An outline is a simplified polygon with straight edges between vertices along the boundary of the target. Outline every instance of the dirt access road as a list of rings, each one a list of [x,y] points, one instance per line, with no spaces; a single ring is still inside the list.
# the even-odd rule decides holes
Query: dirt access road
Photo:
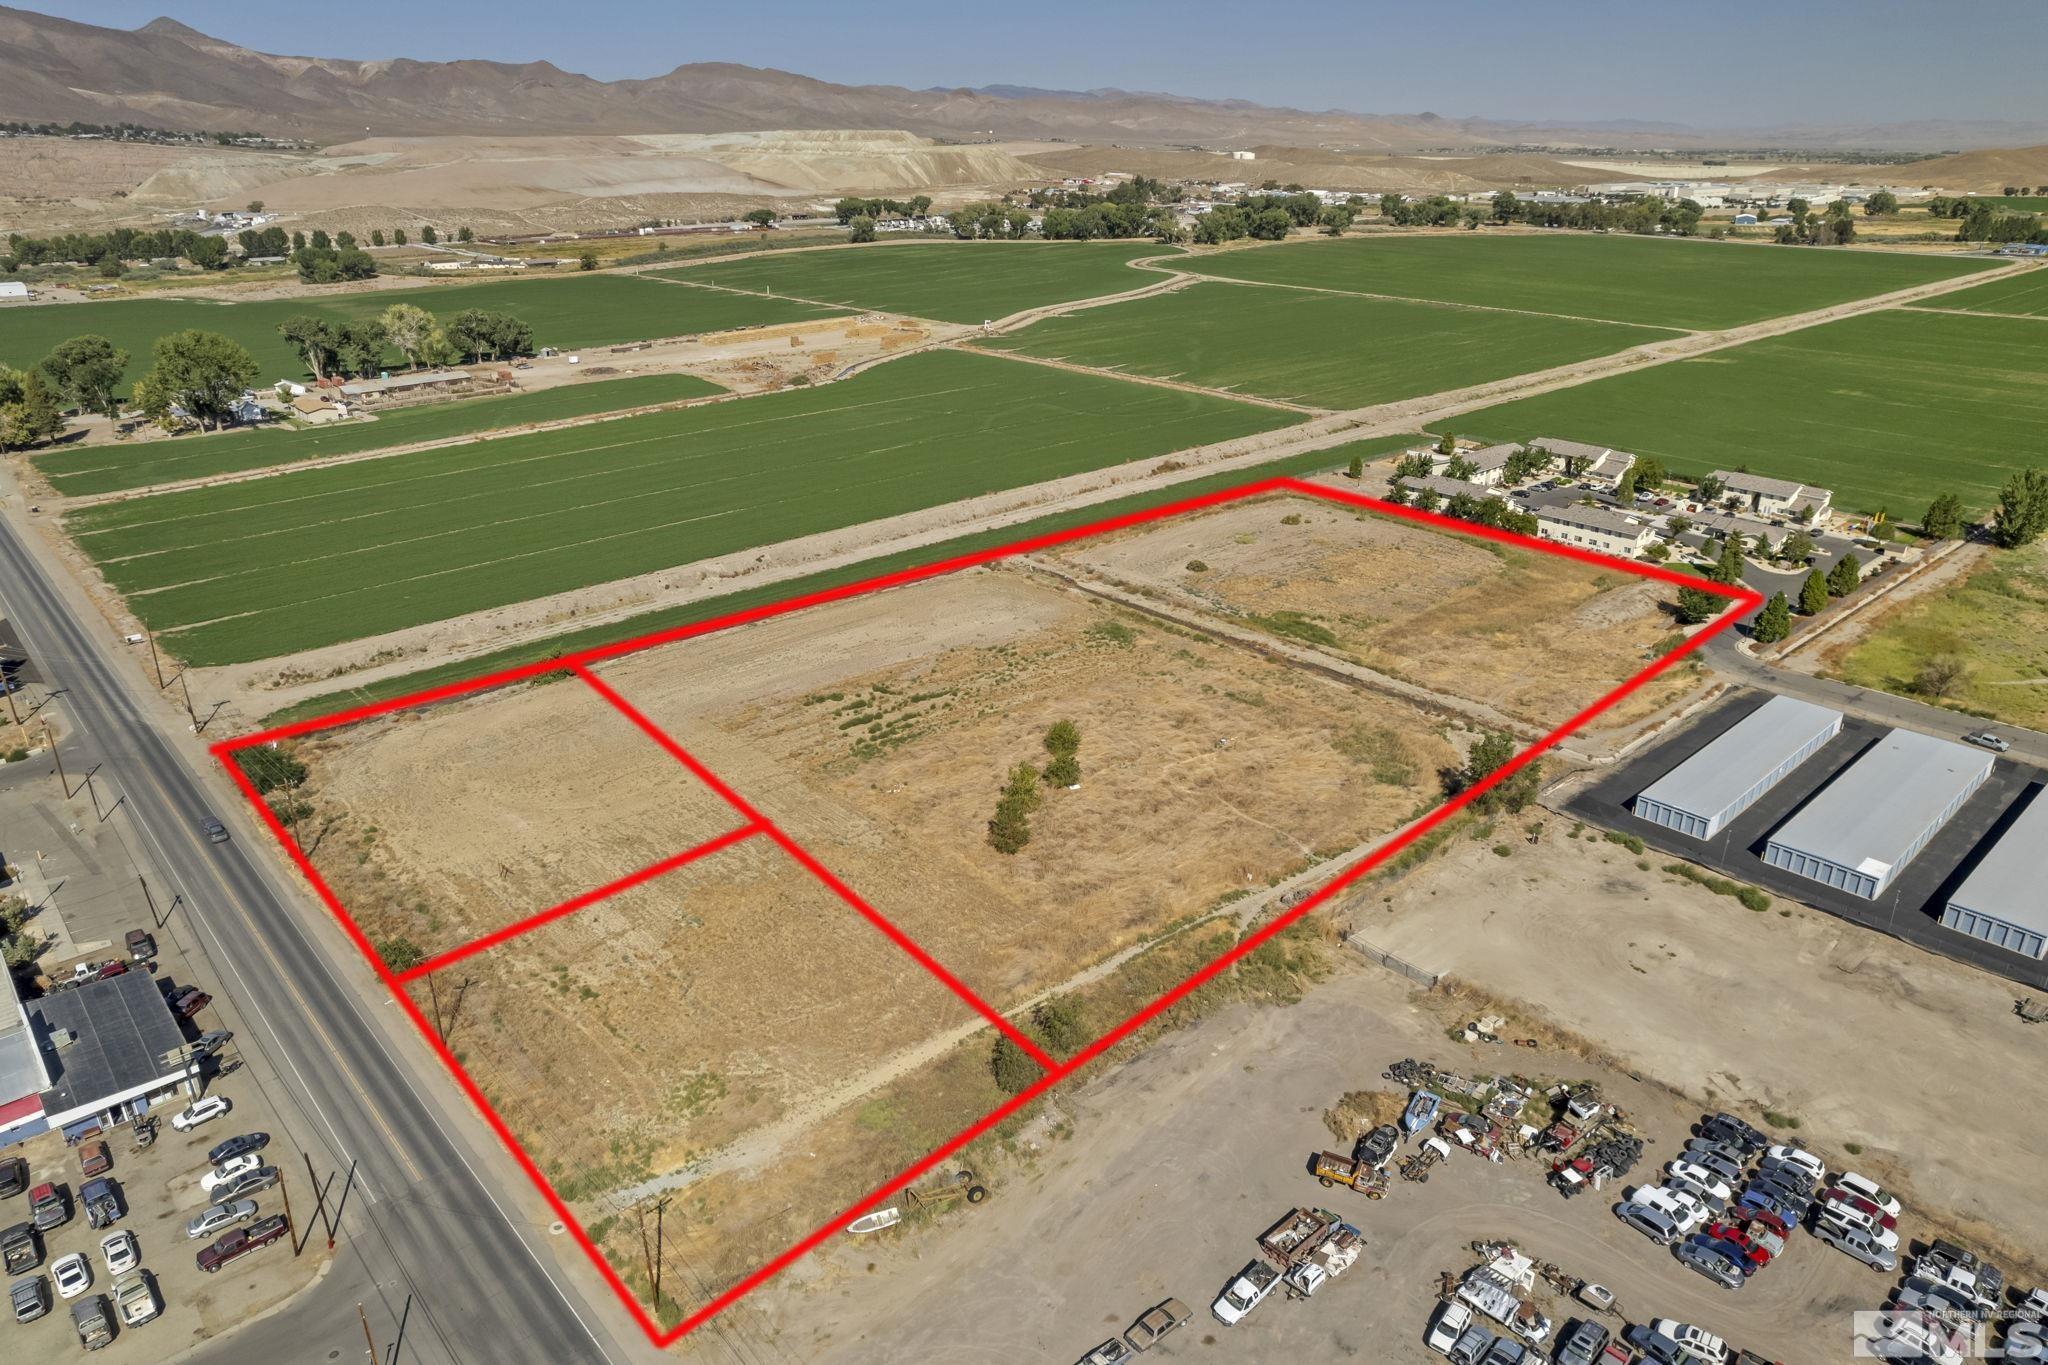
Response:
[[[1400,1182],[1382,1202],[1319,1187],[1302,1169],[1309,1154],[1332,1143],[1320,1114],[1347,1090],[1383,1087],[1379,1070],[1399,1056],[1422,1056],[1463,1071],[1509,1068],[1596,1080],[1654,1135],[1653,1154],[1675,1153],[1696,1113],[1655,1088],[1554,1053],[1448,1044],[1429,998],[1390,974],[1363,964],[1345,967],[1293,1008],[1233,1006],[1064,1095],[1056,1116],[1022,1135],[1032,1168],[1007,1180],[989,1203],[906,1238],[840,1242],[758,1296],[759,1318],[791,1356],[828,1365],[937,1365],[963,1360],[1072,1361],[1169,1294],[1188,1302],[1196,1317],[1161,1356],[1171,1360],[1429,1362],[1421,1339],[1440,1271],[1468,1267],[1470,1240],[1506,1236],[1572,1272],[1610,1285],[1631,1314],[1692,1320],[1782,1360],[1845,1357],[1849,1310],[1879,1306],[1888,1282],[1807,1237],[1736,1296],[1715,1288],[1615,1221],[1600,1195],[1567,1202],[1545,1185],[1534,1160],[1493,1166],[1459,1153],[1425,1185]],[[1359,1225],[1369,1245],[1359,1266],[1306,1304],[1274,1299],[1237,1328],[1222,1328],[1206,1310],[1227,1279],[1253,1255],[1258,1231],[1295,1204],[1328,1206]]]

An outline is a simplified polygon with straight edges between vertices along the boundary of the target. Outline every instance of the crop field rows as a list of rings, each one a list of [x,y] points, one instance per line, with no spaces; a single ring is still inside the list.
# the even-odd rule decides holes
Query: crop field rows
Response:
[[[91,446],[47,451],[34,457],[35,466],[61,495],[82,496],[282,466],[309,461],[717,394],[721,386],[689,374],[660,374],[591,381],[528,393],[448,401],[394,411],[372,420],[286,430],[262,429],[189,436],[137,446]]]
[[[2048,267],[2037,267],[1939,297],[1922,306],[1933,309],[1951,309],[2042,318],[2048,318]]]
[[[187,662],[203,666],[269,657],[644,573],[707,557],[1271,429],[1291,419],[1270,409],[956,352],[911,356],[837,385],[418,453],[397,461],[365,461],[85,509],[66,525],[136,612]]]
[[[8,308],[0,329],[0,362],[19,368],[35,366],[56,344],[79,334],[100,334],[129,353],[129,381],[147,370],[156,339],[181,329],[196,328],[222,333],[244,346],[259,363],[262,383],[307,375],[303,357],[278,334],[278,325],[293,315],[308,314],[334,321],[366,320],[399,303],[415,305],[443,319],[467,308],[510,313],[531,325],[537,345],[572,349],[810,320],[839,315],[840,310],[719,290],[683,290],[634,275],[575,275],[560,279],[452,285],[404,290],[364,290],[287,299],[235,302],[198,299],[162,298]],[[392,351],[386,359],[395,364],[403,359]]]
[[[1333,409],[1355,408],[1475,385],[1584,360],[1670,337],[1670,330],[1526,314],[1443,307],[1429,303],[1216,282],[1042,321],[1014,334],[978,344],[997,349]]]
[[[1011,243],[889,243],[868,248],[789,253],[652,272],[659,278],[817,301],[851,309],[886,311],[939,321],[975,325],[1027,309],[1126,292],[1162,282],[1164,275],[1131,268],[1129,262],[1146,256],[1174,255],[1174,248],[1135,242]]]
[[[1678,662],[1658,600],[1677,575],[1474,528],[1313,485],[1271,480],[718,620],[216,745],[221,760],[271,740],[304,745],[325,834],[309,856],[267,807],[262,813],[449,1069],[654,1342],[673,1343],[911,1184],[1212,977],[1243,959],[1567,734],[1583,731]],[[1329,647],[1346,652],[1394,643],[1430,683],[1464,690],[1474,650],[1503,654],[1482,685],[1568,715],[1495,775],[1445,802],[1435,775],[1457,757],[1441,717],[1229,642],[1157,626],[1006,562],[1026,553],[1059,555],[1117,575],[1171,574],[1185,591],[1257,607],[1300,587],[1302,610],[1337,610]],[[1093,962],[1297,872],[1318,888],[1196,969],[1173,967],[1162,995],[1053,1049],[1000,1016]],[[985,846],[985,810],[1005,771],[1061,718],[1079,727],[1082,781],[1045,793],[1031,846],[1012,858]],[[1562,611],[1576,626],[1538,647],[1570,656],[1570,679],[1517,646],[1513,619],[1418,648],[1440,605],[1422,583],[1439,572],[1468,592],[1534,593],[1524,617]],[[597,878],[678,842],[691,844],[667,871],[552,915],[507,924],[498,895],[526,896],[531,878]],[[515,809],[449,808],[418,782],[420,746],[475,757],[470,774]],[[669,1190],[670,1292],[654,1300],[633,1235],[635,1205]],[[437,917],[442,933],[484,932],[477,950],[396,967],[392,937]],[[652,792],[621,821],[615,802],[654,758],[649,739],[689,773],[681,801]],[[593,690],[641,732],[603,740],[589,716]],[[1009,1035],[1027,1064],[997,1088],[990,1030]],[[558,790],[520,778],[573,752],[581,769]],[[433,976],[453,970],[467,1000],[458,1023]],[[1214,580],[1182,565],[1191,546],[1215,563]],[[536,815],[556,854],[527,847]]]
[[[1935,495],[1952,490],[1977,509],[1988,507],[2011,472],[2040,460],[2039,433],[2048,427],[2048,330],[2030,319],[1965,316],[1898,308],[1868,314],[1459,416],[1453,424],[1460,433],[1501,441],[1547,436],[1593,442],[1657,457],[1673,470],[1696,475],[1737,466],[1834,489],[1837,507],[1915,517]]]

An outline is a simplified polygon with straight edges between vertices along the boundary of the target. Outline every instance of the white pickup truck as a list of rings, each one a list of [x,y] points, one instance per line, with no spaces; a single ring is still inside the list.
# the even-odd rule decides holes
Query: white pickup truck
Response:
[[[1356,1263],[1366,1243],[1357,1229],[1347,1224],[1340,1224],[1328,1232],[1312,1251],[1289,1268],[1284,1278],[1289,1294],[1299,1297],[1308,1297]]]
[[[1281,1272],[1262,1259],[1249,1262],[1227,1286],[1212,1306],[1212,1314],[1227,1327],[1237,1324],[1270,1295],[1281,1279]]]

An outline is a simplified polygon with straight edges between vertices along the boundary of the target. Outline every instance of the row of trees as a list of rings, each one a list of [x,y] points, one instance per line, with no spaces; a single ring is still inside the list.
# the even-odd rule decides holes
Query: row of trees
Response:
[[[886,217],[925,217],[933,202],[930,196],[920,194],[908,200],[850,197],[840,199],[835,205],[835,216],[842,225],[850,225],[856,217],[876,219]]]
[[[1011,769],[986,832],[989,844],[999,852],[1014,855],[1031,840],[1030,817],[1044,802],[1039,783],[1067,789],[1079,784],[1078,748],[1081,734],[1073,721],[1061,720],[1051,725],[1041,741],[1050,758],[1042,772],[1029,762],[1020,762]]]
[[[444,322],[416,305],[401,303],[388,307],[375,318],[333,319],[311,314],[294,314],[279,324],[278,332],[300,352],[315,379],[372,372],[379,368],[388,349],[399,350],[410,367],[443,365],[463,361],[487,361],[531,352],[534,340],[531,325],[513,315],[471,308],[456,313]]]

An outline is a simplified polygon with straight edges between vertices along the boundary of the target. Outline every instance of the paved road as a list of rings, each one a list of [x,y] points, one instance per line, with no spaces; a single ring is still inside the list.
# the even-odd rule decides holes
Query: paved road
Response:
[[[195,833],[194,816],[220,804],[137,702],[126,669],[110,661],[10,525],[0,522],[0,604],[60,694],[53,706],[70,727],[62,755],[74,776],[99,763],[102,794],[124,796],[145,854],[183,903],[170,927],[214,974],[208,988],[232,1001],[244,1050],[278,1072],[295,1135],[324,1169],[343,1169],[356,1158],[361,1180],[337,1263],[320,1283],[273,1315],[202,1349],[195,1358],[243,1364],[364,1359],[366,1341],[355,1305],[364,1304],[385,1361],[463,1365],[624,1361],[648,1354],[638,1337],[623,1346],[553,1260],[555,1247],[578,1257],[572,1243],[550,1237],[537,1214],[488,1188],[471,1153],[393,1054],[357,996],[296,917],[297,902],[243,843],[208,844]],[[220,816],[250,839],[251,824],[222,809]],[[404,1350],[391,1355],[402,1321]]]

